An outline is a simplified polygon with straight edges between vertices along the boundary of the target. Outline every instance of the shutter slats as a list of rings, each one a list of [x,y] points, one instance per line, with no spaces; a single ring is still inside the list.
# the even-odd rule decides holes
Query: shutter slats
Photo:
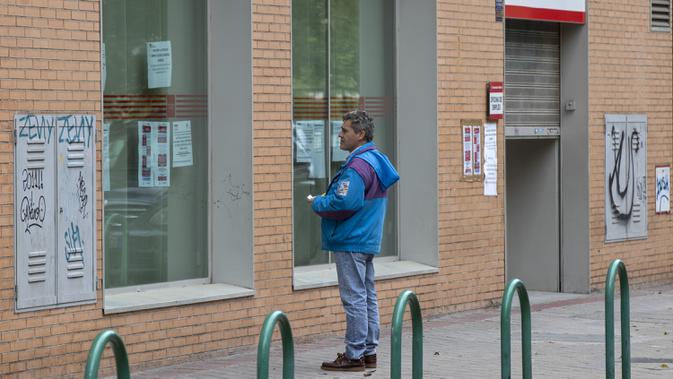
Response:
[[[522,22],[513,20],[507,22],[505,52],[505,106],[506,126],[524,128],[560,128],[560,38],[558,24]]]
[[[651,0],[651,25],[652,29],[659,30],[670,30],[671,26],[671,0]]]

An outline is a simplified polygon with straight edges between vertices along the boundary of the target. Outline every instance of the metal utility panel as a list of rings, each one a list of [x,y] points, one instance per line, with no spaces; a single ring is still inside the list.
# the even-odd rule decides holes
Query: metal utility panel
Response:
[[[88,115],[15,115],[15,203],[16,305],[17,310],[37,309],[51,306],[95,300],[95,203],[94,199],[95,173],[95,117]]]
[[[605,207],[606,241],[618,241],[622,240],[646,238],[648,225],[647,210],[647,115],[623,115],[605,114]]]
[[[95,298],[94,265],[95,222],[94,217],[94,152],[92,148],[94,144],[93,136],[95,127],[92,116],[88,123],[86,118],[66,120],[59,127],[59,141],[57,149],[58,195],[58,232],[57,236],[58,286],[58,303],[76,302]],[[67,123],[74,122],[74,126]]]
[[[15,170],[15,217],[17,308],[21,309],[56,304],[55,279],[56,272],[55,265],[56,252],[55,239],[55,197],[56,193],[55,182],[55,151],[54,126],[51,119],[34,116],[18,116],[15,120],[16,127]]]
[[[560,38],[559,25],[554,23],[524,21],[518,20],[506,20],[505,43],[505,137],[510,138],[558,138],[560,134]]]

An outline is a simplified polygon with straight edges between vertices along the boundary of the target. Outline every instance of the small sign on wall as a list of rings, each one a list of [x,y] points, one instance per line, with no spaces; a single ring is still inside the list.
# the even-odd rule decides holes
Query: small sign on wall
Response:
[[[461,120],[462,129],[463,149],[463,176],[469,179],[480,179],[482,174],[481,163],[481,138],[482,120]]]
[[[656,181],[655,185],[656,191],[656,197],[655,209],[657,214],[670,213],[670,165],[659,165],[655,167],[656,177]]]
[[[488,98],[488,120],[497,120],[503,118],[504,110],[504,101],[503,82],[490,82],[487,84]]]

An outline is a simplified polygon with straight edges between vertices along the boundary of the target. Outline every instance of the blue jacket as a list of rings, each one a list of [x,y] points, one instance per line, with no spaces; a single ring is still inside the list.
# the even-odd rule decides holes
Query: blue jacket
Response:
[[[318,196],[314,199],[312,208],[322,219],[322,249],[330,251],[342,251],[375,254],[380,252],[381,241],[387,202],[387,190],[399,180],[399,175],[387,157],[377,150],[376,146],[370,142],[358,148],[350,154],[331,182],[325,195]]]

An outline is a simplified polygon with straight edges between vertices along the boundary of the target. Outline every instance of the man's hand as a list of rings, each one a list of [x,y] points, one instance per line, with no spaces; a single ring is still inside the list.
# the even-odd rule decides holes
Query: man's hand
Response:
[[[307,199],[307,203],[310,205],[312,205],[315,198],[315,196],[313,196],[310,194],[309,194],[306,199]]]

